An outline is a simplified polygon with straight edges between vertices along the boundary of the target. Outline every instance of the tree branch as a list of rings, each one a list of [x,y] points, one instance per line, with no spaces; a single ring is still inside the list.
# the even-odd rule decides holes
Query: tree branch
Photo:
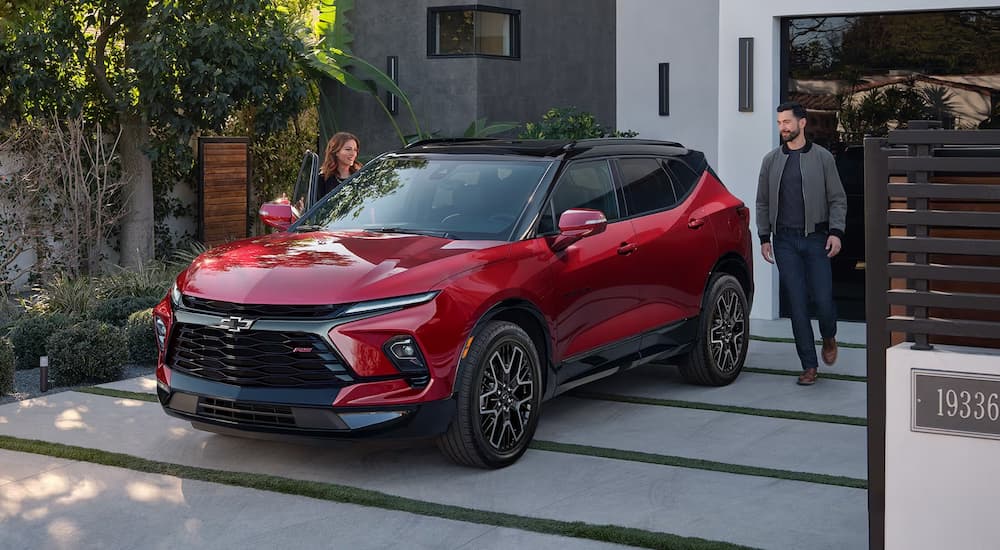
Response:
[[[113,89],[108,82],[106,74],[106,50],[107,44],[111,37],[121,28],[123,23],[122,18],[118,18],[107,26],[103,28],[96,41],[94,61],[91,65],[91,70],[94,74],[97,85],[100,90],[110,101],[114,102],[118,99]]]

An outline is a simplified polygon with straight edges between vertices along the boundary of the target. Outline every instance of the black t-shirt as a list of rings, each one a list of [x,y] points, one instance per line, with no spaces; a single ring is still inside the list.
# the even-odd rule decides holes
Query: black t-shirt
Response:
[[[795,229],[804,230],[805,223],[803,190],[802,185],[802,176],[800,166],[800,150],[789,150],[779,185],[779,199],[776,228],[785,229]]]
[[[338,187],[344,180],[339,178],[336,173],[332,173],[329,177],[323,176],[321,173],[317,185],[317,200],[323,197],[330,192]]]

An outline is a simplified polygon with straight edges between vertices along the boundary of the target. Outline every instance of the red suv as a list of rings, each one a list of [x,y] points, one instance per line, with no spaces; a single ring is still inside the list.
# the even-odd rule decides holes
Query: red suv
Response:
[[[270,203],[261,208],[265,222],[284,231],[210,249],[179,275],[171,293],[155,309],[154,319],[160,351],[157,373],[159,399],[165,411],[209,431],[325,437],[432,436],[445,454],[461,464],[499,468],[514,462],[528,447],[545,400],[578,386],[647,362],[675,361],[686,380],[718,386],[732,382],[742,369],[749,341],[748,298],[753,293],[748,209],[724,187],[701,154],[675,143],[630,139],[568,141],[427,140],[378,158],[299,215],[294,205]]]

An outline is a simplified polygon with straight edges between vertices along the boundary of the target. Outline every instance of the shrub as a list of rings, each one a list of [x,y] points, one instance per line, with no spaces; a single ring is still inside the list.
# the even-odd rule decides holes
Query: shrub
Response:
[[[74,323],[74,318],[61,313],[35,313],[22,316],[13,326],[9,337],[14,348],[16,369],[23,370],[38,367],[38,361],[41,356],[48,355],[46,343],[50,335],[57,331],[70,326]]]
[[[21,303],[28,312],[38,314],[52,314],[59,313],[78,318],[84,317],[94,304],[96,294],[93,281],[88,277],[82,276],[74,277],[63,275],[59,275],[43,286],[33,288],[33,297]]]
[[[166,295],[174,280],[177,270],[163,262],[152,261],[137,270],[131,270],[119,268],[116,272],[104,276],[97,280],[97,287],[100,296],[107,298],[122,298],[155,297],[159,299]],[[142,306],[125,313],[118,324],[123,324],[128,314],[149,306]]]
[[[0,338],[0,395],[14,392],[14,356],[13,347],[9,340],[5,338]]]
[[[153,323],[152,307],[132,313],[128,318],[126,325],[126,333],[129,361],[137,363],[155,363],[158,356],[158,351]]]
[[[607,137],[634,137],[639,133],[629,130],[625,131],[611,130],[607,129],[599,123],[593,114],[573,107],[565,107],[563,108],[552,108],[544,114],[541,121],[537,123],[529,122],[525,125],[525,129],[518,137],[526,139],[581,139]]]
[[[64,386],[88,382],[101,383],[120,379],[127,356],[127,344],[124,332],[119,328],[94,320],[87,320],[53,333],[48,339],[47,344],[50,361],[50,372],[55,385]]]
[[[92,319],[117,326],[124,326],[130,315],[134,313],[154,306],[162,299],[163,295],[158,296],[121,296],[99,300],[89,316]]]

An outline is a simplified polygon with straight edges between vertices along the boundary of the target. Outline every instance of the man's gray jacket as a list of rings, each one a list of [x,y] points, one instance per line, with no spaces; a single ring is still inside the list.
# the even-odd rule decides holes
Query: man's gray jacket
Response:
[[[833,156],[827,149],[808,141],[800,151],[800,158],[806,234],[825,229],[831,234],[843,238],[846,222],[847,200]],[[756,201],[756,219],[758,234],[762,243],[769,243],[777,222],[780,181],[788,156],[787,146],[783,144],[763,157],[759,178]]]

